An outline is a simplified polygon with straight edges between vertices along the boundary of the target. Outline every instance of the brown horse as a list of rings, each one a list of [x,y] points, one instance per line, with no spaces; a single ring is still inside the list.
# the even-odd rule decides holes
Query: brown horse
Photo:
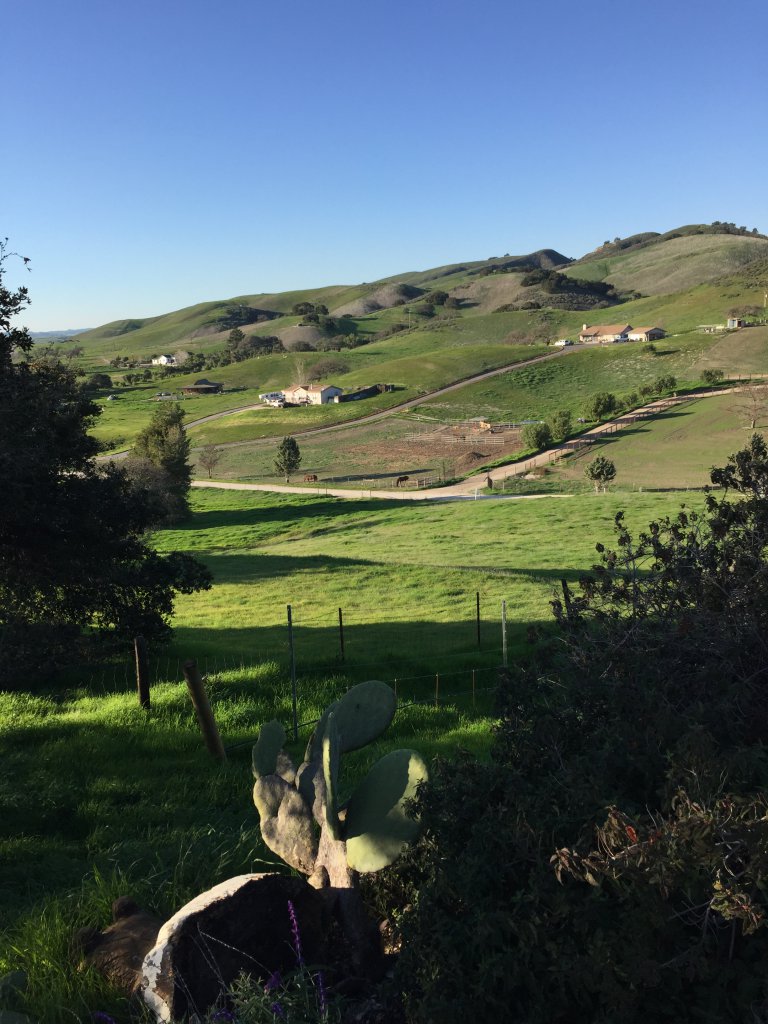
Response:
[[[401,475],[396,480],[396,486],[399,487],[404,484],[409,480],[409,475]]]
[[[318,482],[318,476],[315,474],[308,474],[310,473],[304,475],[304,482],[310,482],[314,483]]]

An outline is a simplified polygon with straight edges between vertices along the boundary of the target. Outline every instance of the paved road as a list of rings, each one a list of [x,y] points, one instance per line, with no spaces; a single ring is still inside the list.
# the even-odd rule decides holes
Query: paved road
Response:
[[[415,501],[435,501],[503,498],[507,500],[528,500],[545,497],[569,497],[569,495],[507,495],[479,494],[486,487],[489,477],[495,486],[510,478],[526,474],[536,468],[545,466],[589,444],[599,443],[600,438],[614,434],[640,420],[651,418],[667,409],[697,398],[728,394],[740,389],[724,388],[716,391],[706,390],[691,392],[683,396],[659,399],[591,429],[558,447],[486,472],[475,474],[457,484],[444,487],[415,490],[405,488],[389,490],[329,487],[323,485],[308,487],[285,485],[231,483],[195,480],[191,486],[237,490],[248,490],[286,493],[327,495],[357,500],[370,498]]]

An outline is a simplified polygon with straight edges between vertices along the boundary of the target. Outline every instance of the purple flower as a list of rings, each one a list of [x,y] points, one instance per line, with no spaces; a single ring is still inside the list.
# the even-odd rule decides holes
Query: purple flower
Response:
[[[287,1018],[285,1012],[283,1008],[279,1002],[276,1002],[271,1005],[270,1009],[274,1016],[281,1020],[286,1020]]]
[[[292,901],[288,899],[287,903],[291,924],[291,929],[294,942],[294,949],[296,956],[298,965],[303,966],[304,962],[299,927],[294,906]]]
[[[277,970],[271,974],[264,987],[265,995],[281,987],[282,983],[281,975],[279,970]]]
[[[321,1017],[326,1017],[328,1009],[327,996],[323,974],[320,970],[313,979],[316,986],[318,999],[318,1006]]]
[[[114,1018],[105,1012],[101,1011],[96,1011],[91,1014],[93,1020],[99,1024],[116,1024]]]
[[[213,1021],[221,1021],[231,1023],[236,1021],[235,1015],[226,1009],[219,1009],[213,1016]]]

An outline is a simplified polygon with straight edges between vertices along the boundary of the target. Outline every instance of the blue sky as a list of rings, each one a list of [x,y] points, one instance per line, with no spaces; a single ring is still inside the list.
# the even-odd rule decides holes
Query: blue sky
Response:
[[[347,0],[217,0],[67,0],[6,0],[3,12],[5,110],[0,182],[0,235],[31,260],[29,326],[37,330],[89,326],[120,318],[149,316],[213,298],[367,280],[445,263],[550,247],[576,257],[614,236],[721,218],[768,232],[766,65],[761,48],[768,35],[768,7],[763,0],[649,2],[639,5],[603,0],[538,4],[496,0],[392,0],[386,5]],[[8,283],[22,281],[21,268],[11,267]]]

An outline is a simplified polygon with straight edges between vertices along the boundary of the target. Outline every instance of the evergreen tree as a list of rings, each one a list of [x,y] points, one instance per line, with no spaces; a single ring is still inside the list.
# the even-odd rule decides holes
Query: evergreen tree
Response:
[[[167,487],[175,508],[172,519],[181,519],[189,513],[188,494],[191,484],[192,470],[189,462],[190,442],[183,428],[184,410],[176,403],[162,403],[155,411],[149,424],[139,434],[134,445],[133,458],[147,460],[164,471],[167,481]]]
[[[295,439],[289,436],[283,439],[278,446],[275,462],[275,466],[277,473],[285,476],[286,483],[289,483],[291,474],[299,468],[301,463],[301,455],[299,447]]]

